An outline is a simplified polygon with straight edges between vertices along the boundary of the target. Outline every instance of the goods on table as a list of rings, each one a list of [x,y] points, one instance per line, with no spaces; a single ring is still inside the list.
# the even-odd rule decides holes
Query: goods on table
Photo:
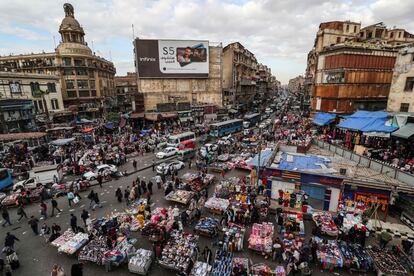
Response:
[[[107,246],[106,239],[104,236],[100,236],[95,238],[91,241],[84,247],[82,249],[79,253],[78,260],[81,261],[88,261],[93,262],[99,265],[103,265],[103,257],[104,252],[108,250]]]
[[[368,271],[373,269],[373,262],[372,258],[368,255],[366,251],[361,245],[357,244],[348,244],[342,241],[338,245],[344,259],[344,264],[346,267],[360,271]]]
[[[126,213],[129,214],[136,216],[139,212],[139,207],[141,203],[145,206],[147,205],[147,199],[145,198],[139,198],[139,199],[130,204],[125,210]]]
[[[223,171],[227,172],[227,171],[231,170],[231,167],[226,163],[219,162],[215,162],[211,164],[210,165],[210,170],[215,172],[219,172]]]
[[[218,198],[229,198],[233,192],[239,192],[241,188],[240,182],[241,182],[239,178],[235,177],[231,177],[229,178],[221,181],[219,185],[216,186],[215,191],[215,196]]]
[[[272,272],[273,272],[271,268],[268,265],[260,263],[258,264],[253,265],[251,269],[252,273],[253,276],[269,276],[273,274]]]
[[[286,211],[283,213],[284,217],[284,227],[285,227],[284,231],[288,233],[292,233],[303,236],[305,235],[305,231],[303,219],[303,214],[300,212],[290,212]]]
[[[373,247],[366,250],[372,258],[374,262],[375,267],[378,272],[387,275],[392,275],[397,276],[408,275],[407,271],[392,251],[386,248],[381,249],[377,247]]]
[[[192,191],[200,191],[211,184],[214,180],[215,176],[211,174],[206,174],[203,178],[200,174],[188,172],[184,174],[181,178],[183,182],[189,185]]]
[[[208,217],[206,218],[201,218],[197,224],[195,225],[195,229],[197,233],[197,234],[209,236],[211,237],[217,235],[218,233],[219,228],[220,224],[218,219]]]
[[[249,238],[249,248],[253,250],[261,252],[268,253],[272,252],[273,238],[274,231],[274,227],[272,223],[265,223],[259,224],[255,223],[253,226],[251,234]]]
[[[58,248],[58,252],[62,252],[68,254],[73,254],[77,251],[83,246],[87,243],[89,242],[88,235],[89,234],[83,233],[78,233],[70,239],[68,241]]]
[[[128,264],[128,269],[131,273],[142,274],[140,275],[145,275],[147,274],[152,262],[153,256],[153,252],[149,250],[142,249],[138,249],[135,256],[131,257]]]
[[[337,245],[336,241],[332,240],[325,243],[322,240],[318,239],[317,241],[318,243],[317,258],[320,263],[321,263],[323,268],[326,269],[331,269],[338,267],[340,268],[343,267],[343,259],[340,251]]]
[[[226,154],[219,155],[217,158],[217,160],[221,162],[225,162],[229,160],[230,156],[230,155],[226,153]]]
[[[369,207],[366,203],[354,201],[349,199],[345,199],[347,200],[341,200],[338,207],[339,210],[345,213],[357,214],[361,214],[365,212]]]
[[[249,259],[245,258],[242,258],[237,257],[233,258],[233,269],[232,267],[233,273],[236,275],[240,275],[242,272],[243,274],[244,275],[249,275],[250,273],[249,263]]]
[[[220,250],[217,250],[213,266],[212,274],[210,275],[215,276],[230,276],[232,272],[232,267],[233,253]]]
[[[281,266],[277,266],[275,270],[275,275],[278,276],[286,276],[286,271],[284,267],[285,266],[283,266],[279,265]]]
[[[231,223],[229,223],[228,228],[223,228],[224,236],[223,248],[227,248],[230,252],[236,251],[240,251],[244,248],[243,247],[245,232],[245,228],[239,225]]]
[[[214,213],[217,212],[221,212],[221,213],[226,211],[230,203],[229,204],[229,200],[221,198],[214,197],[210,197],[206,202],[204,206],[208,209]]]
[[[203,262],[197,261],[194,265],[191,271],[190,276],[206,276],[210,275],[212,268],[212,266],[208,264]]]
[[[189,191],[181,190],[174,190],[176,191],[172,191],[164,198],[167,200],[175,202],[182,204],[188,204],[191,199],[194,195],[194,193]]]
[[[164,246],[159,263],[161,266],[177,271],[181,271],[181,269],[188,272],[188,268],[190,261],[190,259],[194,259],[196,254],[195,249],[197,247],[198,237],[199,236],[175,230],[171,232],[170,238],[165,246]]]
[[[1,202],[1,205],[4,206],[15,206],[17,198],[20,196],[20,193],[16,192],[6,196]]]
[[[337,236],[339,231],[336,225],[332,219],[332,215],[328,212],[315,212],[312,216],[315,223],[320,229],[323,234],[326,234],[332,236]]]
[[[130,255],[134,254],[135,250],[134,246],[133,245],[133,240],[129,241],[127,238],[121,237],[116,246],[116,247],[111,250],[109,250],[105,252],[104,253],[103,263],[109,266],[113,265],[118,266],[126,261]]]
[[[51,245],[59,248],[59,247],[63,245],[73,237],[75,236],[75,233],[71,230],[73,229],[68,229],[61,235],[52,242],[51,241]]]

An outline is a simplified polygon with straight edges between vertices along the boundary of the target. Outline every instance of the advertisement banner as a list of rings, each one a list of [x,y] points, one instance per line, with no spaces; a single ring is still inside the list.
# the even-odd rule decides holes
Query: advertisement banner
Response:
[[[177,40],[150,40],[136,39],[135,43],[136,63],[138,74],[140,78],[207,78],[209,74],[209,41]]]

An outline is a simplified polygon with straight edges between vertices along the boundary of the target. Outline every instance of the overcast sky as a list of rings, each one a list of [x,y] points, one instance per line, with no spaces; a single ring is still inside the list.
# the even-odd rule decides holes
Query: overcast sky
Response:
[[[320,22],[349,19],[367,25],[382,21],[390,27],[397,26],[414,33],[414,0],[329,0],[252,0],[137,0],[73,0],[69,2],[74,6],[75,16],[85,30],[86,40],[96,53],[114,62],[119,76],[133,70],[132,23],[135,27],[135,35],[142,38],[201,39],[213,42],[222,42],[224,46],[228,43],[238,41],[255,54],[259,62],[270,66],[274,75],[284,83],[305,71],[307,52],[312,48],[316,31]],[[64,16],[63,5],[65,1],[47,0],[0,0],[0,55],[39,52],[43,50],[47,53],[54,50],[53,35],[59,44],[60,37],[58,30],[60,23]]]

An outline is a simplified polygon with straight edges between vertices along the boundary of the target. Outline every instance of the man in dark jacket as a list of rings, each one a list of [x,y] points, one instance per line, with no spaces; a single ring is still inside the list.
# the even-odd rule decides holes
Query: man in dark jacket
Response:
[[[71,214],[70,217],[70,225],[74,233],[77,233],[77,217],[73,214]]]
[[[38,229],[38,224],[39,220],[33,216],[31,216],[31,218],[28,223],[31,227],[35,235],[38,235],[39,234]]]
[[[9,233],[8,231],[5,238],[5,242],[4,245],[5,247],[9,247],[13,249],[14,249],[14,245],[15,241],[19,241],[19,239],[15,236],[14,235]]]
[[[90,217],[89,216],[88,210],[87,212],[84,208],[81,214],[81,217],[84,223],[85,227],[87,226],[86,220]]]
[[[2,208],[2,216],[4,220],[3,224],[2,225],[3,227],[6,226],[7,222],[10,226],[11,225],[13,224],[10,221],[10,217],[7,209],[4,205]]]
[[[62,212],[62,210],[58,208],[58,203],[54,198],[51,200],[52,210],[51,215],[53,218],[54,214],[55,208],[59,213]]]
[[[73,264],[71,268],[71,276],[83,276],[83,264],[81,263],[76,263],[78,264]]]
[[[23,217],[28,218],[27,215],[24,210],[23,204],[21,204],[18,206],[17,213],[20,217],[19,216],[18,221],[20,221]]]

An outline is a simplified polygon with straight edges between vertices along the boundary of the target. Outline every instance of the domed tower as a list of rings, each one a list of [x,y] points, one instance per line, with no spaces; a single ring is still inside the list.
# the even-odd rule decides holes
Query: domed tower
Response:
[[[59,29],[59,33],[61,34],[62,42],[65,43],[69,42],[70,43],[77,43],[84,44],[85,46],[84,36],[85,34],[83,29],[75,18],[74,15],[74,9],[72,5],[68,3],[65,3],[63,7],[64,9],[65,14],[65,18],[63,19]]]

